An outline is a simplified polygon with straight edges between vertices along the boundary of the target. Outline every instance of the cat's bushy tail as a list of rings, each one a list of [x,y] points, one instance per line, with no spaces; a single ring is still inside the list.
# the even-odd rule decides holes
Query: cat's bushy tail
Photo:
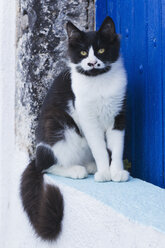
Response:
[[[63,207],[64,209],[63,199],[62,195],[60,191],[57,187],[47,184],[44,181],[43,175],[43,171],[51,166],[54,162],[54,158],[52,152],[48,149],[42,146],[38,146],[36,154],[36,159],[31,162],[22,174],[20,192],[23,206],[28,216],[30,221],[36,232],[42,239],[51,241],[56,239],[61,230],[61,223],[63,216]]]

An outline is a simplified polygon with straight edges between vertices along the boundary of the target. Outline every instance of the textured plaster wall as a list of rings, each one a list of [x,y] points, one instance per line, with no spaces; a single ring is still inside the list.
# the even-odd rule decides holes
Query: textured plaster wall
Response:
[[[31,157],[34,153],[35,135],[35,129],[40,108],[47,91],[54,79],[66,65],[66,47],[67,41],[66,36],[66,32],[64,27],[67,20],[70,20],[79,27],[84,30],[93,30],[94,26],[94,0],[25,0],[19,0],[17,7],[17,44],[16,53],[17,57],[16,80],[16,140],[19,146],[25,149]]]

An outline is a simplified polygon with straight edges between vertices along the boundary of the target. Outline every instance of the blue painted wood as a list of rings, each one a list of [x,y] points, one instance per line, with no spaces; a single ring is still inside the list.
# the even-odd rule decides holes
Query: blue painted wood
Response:
[[[163,140],[162,115],[163,111],[162,106],[162,58],[161,53],[162,55],[161,38],[161,8],[160,1],[150,0],[147,10],[148,20],[147,49],[148,47],[148,79],[146,83],[146,94],[147,100],[146,104],[147,126],[146,134],[149,138],[149,142],[148,146],[152,146],[152,150],[148,148],[148,162],[150,162],[151,169],[148,167],[146,171],[146,177],[148,173],[148,180],[158,185],[163,183]]]
[[[96,30],[98,30],[105,17],[107,16],[107,0],[99,1],[101,0],[96,0],[95,3],[95,22]]]
[[[110,15],[115,21],[117,32],[121,33],[121,49],[128,75],[128,106],[126,139],[125,152],[125,156],[132,164],[132,175],[165,188],[165,100],[165,0],[145,0],[131,1],[127,0],[123,1],[119,0],[97,0],[96,17],[96,27],[98,28],[106,15]],[[102,13],[100,6],[106,6],[107,10]]]
[[[163,119],[162,123],[163,129],[163,161],[163,185],[165,185],[165,68],[164,70],[165,66],[165,13],[165,0],[163,0],[161,3],[161,16],[162,20],[161,24],[162,32],[162,38],[161,42],[162,48],[162,95],[163,103],[162,101],[163,113]]]
[[[133,92],[134,98],[133,102],[134,120],[134,135],[133,139],[134,145],[134,151],[132,165],[132,171],[133,175],[142,178],[140,179],[145,179],[145,170],[148,166],[152,166],[149,163],[146,152],[147,146],[146,128],[148,128],[146,125],[146,92],[147,70],[147,40],[146,33],[147,25],[146,27],[147,11],[147,7],[143,0],[139,0],[134,2],[134,7],[135,11],[134,18],[134,31],[136,32],[134,35],[134,40],[133,44],[134,48],[134,81],[132,82],[134,86]]]

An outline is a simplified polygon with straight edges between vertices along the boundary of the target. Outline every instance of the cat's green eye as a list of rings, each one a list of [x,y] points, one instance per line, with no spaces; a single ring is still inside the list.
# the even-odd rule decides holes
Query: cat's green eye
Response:
[[[103,54],[105,51],[105,49],[103,48],[99,49],[98,52],[99,54]]]
[[[87,54],[87,52],[86,51],[81,51],[80,53],[82,56],[86,56]]]

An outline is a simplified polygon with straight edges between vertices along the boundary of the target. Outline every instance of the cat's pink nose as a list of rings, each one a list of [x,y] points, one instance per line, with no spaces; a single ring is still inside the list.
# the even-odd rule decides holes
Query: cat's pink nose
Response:
[[[94,62],[90,62],[89,61],[88,66],[92,67],[98,62],[96,61],[92,61]]]

